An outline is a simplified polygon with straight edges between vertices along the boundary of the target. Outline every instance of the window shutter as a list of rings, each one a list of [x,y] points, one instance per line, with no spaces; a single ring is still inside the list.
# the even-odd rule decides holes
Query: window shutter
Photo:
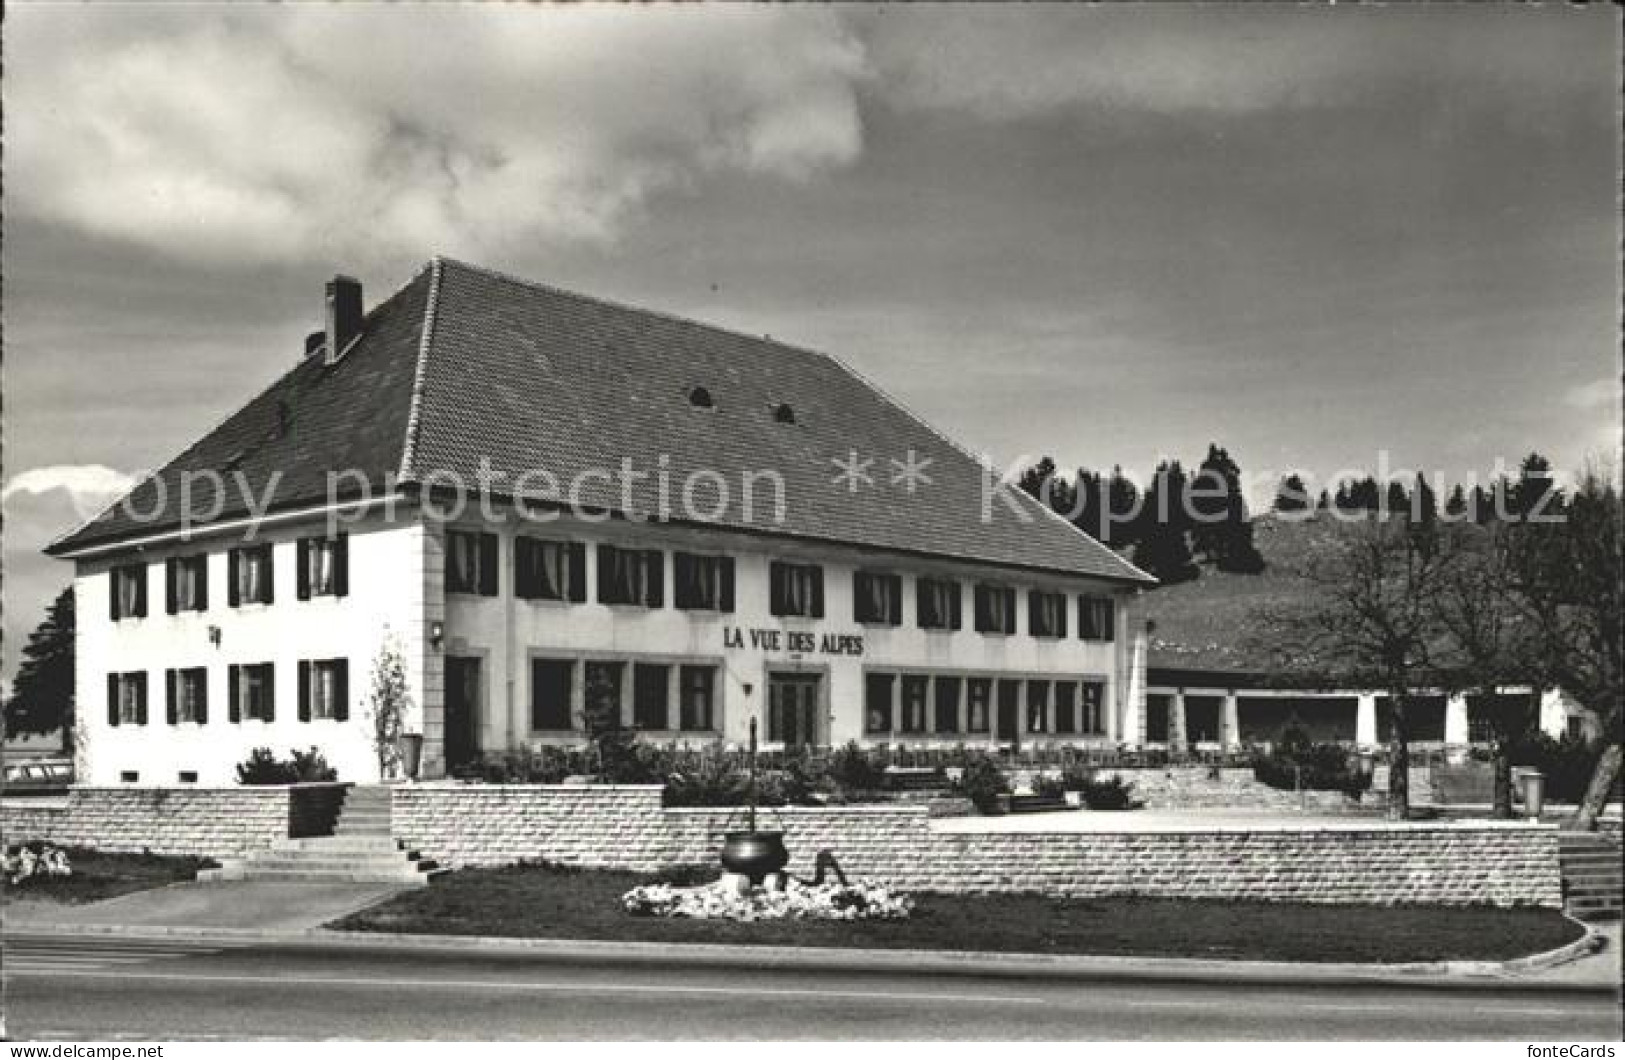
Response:
[[[241,722],[240,698],[241,684],[241,666],[233,665],[228,668],[228,721],[234,724]]]
[[[206,669],[199,669],[199,681],[197,691],[197,701],[195,707],[195,720],[199,725],[206,724],[208,719],[208,675]]]
[[[267,544],[264,548],[263,557],[264,561],[263,568],[262,595],[261,599],[264,604],[274,604],[275,594],[275,545]]]
[[[1004,632],[1011,635],[1015,634],[1017,629],[1015,591],[1011,589],[1006,589],[1001,592],[1004,599],[1003,615],[1005,625]]]
[[[142,563],[135,566],[137,585],[135,617],[143,617],[147,616],[148,600],[148,572],[146,563]]]
[[[496,596],[498,591],[498,537],[493,534],[481,533],[479,537],[479,594],[486,596]]]
[[[274,664],[267,663],[263,665],[264,680],[263,685],[264,707],[262,718],[267,722],[274,722],[276,709],[275,668]]]
[[[120,568],[113,568],[109,573],[109,616],[111,621],[117,621],[121,618],[120,605]]]
[[[165,670],[166,700],[166,723],[172,726],[178,723],[178,687],[178,678],[176,669],[171,668]]]
[[[177,592],[176,581],[177,561],[173,556],[165,560],[166,612],[172,615],[177,613]]]
[[[240,551],[236,548],[228,550],[228,606],[235,607],[240,605],[239,582],[239,574],[241,559]]]
[[[721,599],[719,605],[719,610],[726,613],[732,613],[735,609],[735,565],[733,557],[722,557],[719,561],[720,567]]]
[[[1101,603],[1101,621],[1102,639],[1109,642],[1114,641],[1116,620],[1115,613],[1115,602],[1110,599],[1103,599]]]
[[[613,572],[616,551],[613,545],[599,544],[597,551],[597,599],[601,604],[614,601],[613,588]]]
[[[785,585],[786,575],[784,566],[776,562],[770,565],[770,612],[774,615],[783,615],[785,611]]]
[[[1041,594],[1036,590],[1028,590],[1028,608],[1029,614],[1028,618],[1029,634],[1035,636],[1039,635],[1042,630],[1041,625],[1042,621],[1041,616]]]
[[[1058,600],[1059,605],[1055,609],[1056,620],[1059,626],[1051,633],[1060,638],[1066,638],[1068,631],[1068,609],[1065,605],[1065,600],[1064,596]]]
[[[645,561],[646,587],[645,604],[652,608],[664,607],[664,552],[657,550],[645,550],[644,555]]]
[[[957,581],[950,584],[949,599],[951,609],[949,617],[949,628],[953,630],[960,630],[962,626],[961,612],[962,608],[961,586]]]
[[[824,612],[823,571],[821,567],[809,567],[811,578],[811,617],[822,619]]]
[[[571,542],[568,546],[568,555],[569,585],[568,598],[573,602],[580,603],[586,601],[586,584],[585,545],[580,542]]]
[[[301,660],[298,665],[298,720],[302,722],[309,722],[311,712],[311,662]]]
[[[348,660],[344,659],[337,662],[334,684],[335,690],[334,719],[341,722],[347,721],[349,717],[348,678]]]
[[[297,541],[296,556],[296,595],[299,600],[306,600],[310,599],[309,561],[310,539],[301,538]]]
[[[348,534],[339,532],[333,540],[333,578],[334,596],[345,597],[348,593]]]
[[[929,604],[929,582],[922,578],[916,578],[916,625],[921,628],[929,628],[931,618]]]
[[[148,721],[148,698],[147,693],[148,689],[147,674],[143,671],[134,675],[136,694],[136,724],[145,726]]]
[[[113,727],[117,727],[120,723],[119,710],[119,675],[115,673],[108,673],[106,681],[107,691],[108,724]]]
[[[538,595],[536,583],[539,579],[536,577],[538,564],[535,554],[538,544],[534,539],[522,536],[516,536],[514,542],[514,595],[521,599],[535,599]]]
[[[209,605],[208,600],[208,588],[209,584],[207,555],[195,557],[198,565],[198,595],[197,599],[199,611],[206,611]]]

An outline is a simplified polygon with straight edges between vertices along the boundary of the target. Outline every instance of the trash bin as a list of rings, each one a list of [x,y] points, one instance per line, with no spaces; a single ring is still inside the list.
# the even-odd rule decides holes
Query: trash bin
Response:
[[[402,734],[399,738],[399,747],[402,771],[407,778],[416,779],[419,773],[423,738],[421,734]]]
[[[1544,797],[1544,774],[1534,769],[1525,769],[1520,777],[1525,813],[1531,819],[1538,819],[1542,813]]]

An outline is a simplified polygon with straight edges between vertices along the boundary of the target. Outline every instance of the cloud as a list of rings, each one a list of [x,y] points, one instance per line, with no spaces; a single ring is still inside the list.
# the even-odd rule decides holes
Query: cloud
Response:
[[[10,502],[18,494],[37,496],[57,491],[65,492],[82,519],[91,518],[113,500],[134,486],[136,479],[115,469],[99,464],[82,465],[57,465],[33,468],[13,476],[0,491],[0,502]]]
[[[863,144],[855,87],[865,71],[862,47],[833,12],[824,9],[478,5],[426,6],[406,13],[380,5],[306,5],[227,9],[141,7],[139,19],[114,7],[30,5],[11,13],[7,28],[8,205],[28,216],[202,261],[301,262],[318,255],[379,261],[397,252],[482,254],[545,240],[605,243],[656,194],[723,171],[802,181],[853,163]]]
[[[1614,409],[1619,408],[1621,394],[1620,379],[1610,376],[1570,388],[1564,397],[1569,405],[1581,409],[1588,409],[1610,407]]]

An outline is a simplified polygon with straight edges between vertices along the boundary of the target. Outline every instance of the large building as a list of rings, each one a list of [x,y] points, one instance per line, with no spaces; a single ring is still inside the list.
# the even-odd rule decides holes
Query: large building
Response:
[[[47,549],[76,564],[81,781],[151,785],[227,783],[252,748],[320,748],[345,780],[378,776],[368,697],[375,665],[394,648],[413,701],[404,726],[423,737],[422,775],[433,777],[488,753],[583,739],[588,706],[618,705],[621,720],[657,743],[743,742],[755,718],[766,746],[860,742],[923,744],[1139,743],[1144,656],[1133,658],[1131,600],[1151,579],[1011,485],[833,357],[437,259],[369,313],[358,282],[340,276],[327,285],[326,320],[281,378],[101,515]]]

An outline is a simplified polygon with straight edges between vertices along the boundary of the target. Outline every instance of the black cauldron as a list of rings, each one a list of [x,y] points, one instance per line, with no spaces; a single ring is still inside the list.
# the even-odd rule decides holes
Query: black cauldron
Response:
[[[754,885],[760,885],[767,875],[782,870],[788,862],[789,855],[783,841],[783,833],[774,831],[740,831],[727,833],[719,856],[723,867],[729,872],[747,876]]]

